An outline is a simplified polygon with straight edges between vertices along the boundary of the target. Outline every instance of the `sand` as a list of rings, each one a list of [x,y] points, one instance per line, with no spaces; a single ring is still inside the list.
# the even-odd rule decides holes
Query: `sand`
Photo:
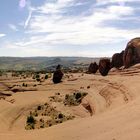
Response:
[[[33,88],[32,85],[36,83],[36,91],[28,91],[12,93],[12,95],[0,100],[0,140],[28,140],[26,139],[35,140],[100,140],[140,140],[140,134],[140,93],[140,66],[137,65],[126,70],[114,70],[110,72],[108,76],[104,77],[100,76],[97,72],[97,75],[76,73],[77,74],[69,74],[69,78],[65,77],[62,83],[54,85],[50,79],[45,81],[40,84],[30,79],[31,78],[24,79],[24,82],[28,83],[28,89]],[[25,130],[26,120],[27,115],[31,109],[40,104],[45,104],[43,103],[47,102],[54,106],[59,110],[65,113],[69,113],[76,116],[75,119],[64,122],[64,123],[45,128],[32,130]],[[49,97],[59,92],[63,98],[66,94],[70,94],[78,91],[82,92],[86,92],[89,94],[83,98],[81,104],[77,106],[65,107],[62,103],[54,102],[49,103]],[[16,83],[20,85],[23,83],[23,79],[14,78],[10,78],[7,80],[1,78],[0,83],[1,91],[6,93],[7,89],[6,85],[11,85]],[[85,107],[90,106],[91,112]]]

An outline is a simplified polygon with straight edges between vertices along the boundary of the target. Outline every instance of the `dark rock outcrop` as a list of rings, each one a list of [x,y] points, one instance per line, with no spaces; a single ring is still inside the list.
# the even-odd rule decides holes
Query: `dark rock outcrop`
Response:
[[[88,69],[88,73],[92,73],[95,74],[97,72],[98,68],[98,66],[96,62],[90,64]]]
[[[106,76],[108,73],[111,67],[110,59],[104,58],[105,59],[101,59],[99,62],[99,72],[100,72],[102,76]]]
[[[123,66],[123,59],[124,51],[120,52],[122,53],[115,53],[112,57],[111,68],[115,67],[116,68],[121,68],[119,67]]]
[[[63,72],[61,70],[61,66],[59,64],[56,68],[56,70],[53,75],[53,82],[56,84],[61,82],[63,76]]]
[[[123,61],[125,68],[127,68],[138,63],[140,63],[140,38],[135,38],[133,39],[129,42],[128,43],[123,56]]]

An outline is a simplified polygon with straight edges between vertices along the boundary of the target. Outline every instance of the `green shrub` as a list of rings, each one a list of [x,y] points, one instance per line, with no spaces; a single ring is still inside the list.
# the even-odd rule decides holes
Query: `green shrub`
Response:
[[[76,93],[75,97],[76,99],[77,100],[82,97],[81,93],[77,92],[79,93]]]
[[[73,93],[73,95],[66,94],[65,96],[64,105],[75,106],[76,106],[80,104],[82,99],[87,95],[87,93],[77,92],[78,93]]]
[[[32,115],[31,115],[27,117],[27,124],[35,124],[36,121]]]
[[[36,77],[36,79],[40,79],[40,75],[38,74],[34,77]]]
[[[46,74],[45,77],[45,79],[48,79],[48,74]]]
[[[63,119],[64,117],[64,116],[61,112],[58,116],[59,119]]]
[[[35,80],[38,82],[40,82],[40,79],[38,78]]]
[[[41,110],[43,108],[39,105],[37,108],[37,110]]]
[[[27,87],[27,84],[23,83],[22,85],[23,87]]]

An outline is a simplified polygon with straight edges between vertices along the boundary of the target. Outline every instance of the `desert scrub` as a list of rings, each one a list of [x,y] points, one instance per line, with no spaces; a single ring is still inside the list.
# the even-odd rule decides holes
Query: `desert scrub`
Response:
[[[40,75],[38,74],[33,74],[35,75],[31,78],[34,79],[39,82],[40,82]]]
[[[37,78],[36,81],[39,82],[41,81],[40,78]]]
[[[27,87],[27,84],[23,83],[22,85],[23,87]]]
[[[76,106],[80,104],[82,100],[88,93],[82,92],[78,92],[76,93],[71,94],[73,95],[66,94],[65,97],[63,104],[64,102],[64,105],[72,106]]]
[[[59,92],[54,94],[57,96],[61,95],[60,94]]]
[[[37,108],[37,110],[41,110],[42,108],[42,106],[40,104]]]
[[[45,76],[45,80],[47,80],[49,77],[47,73]]]
[[[33,116],[31,115],[27,117],[27,124],[35,124],[35,120]]]
[[[35,129],[35,125],[36,121],[34,117],[31,115],[29,116],[28,116],[26,121],[26,125],[25,129],[30,130],[31,129]]]
[[[36,79],[40,79],[40,75],[38,73],[35,77]]]
[[[65,118],[64,117],[64,116],[61,112],[59,115],[58,113],[58,118],[61,119]]]
[[[62,100],[59,96],[58,98],[58,95],[54,96],[51,96],[49,97],[51,102],[62,102]]]
[[[38,114],[37,110],[33,111],[35,112],[29,113],[35,117],[39,116],[38,115]]]
[[[25,129],[27,130],[34,129],[38,129],[47,127],[51,127],[51,126],[59,124],[69,120],[71,120],[75,118],[74,116],[68,114],[66,115],[62,113],[62,112],[55,109],[56,108],[49,105],[51,104],[45,103],[43,104],[41,106],[41,104],[32,109],[32,111],[30,111],[28,116],[27,117]]]

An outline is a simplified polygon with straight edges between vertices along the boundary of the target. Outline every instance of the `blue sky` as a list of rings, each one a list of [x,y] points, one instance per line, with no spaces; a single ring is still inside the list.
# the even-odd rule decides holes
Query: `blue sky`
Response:
[[[140,25],[139,27],[140,19],[140,0],[0,0],[1,4],[0,5],[0,56],[18,56],[22,57],[37,56],[72,56],[95,57],[99,57],[112,56],[114,53],[119,52],[124,49],[128,41],[133,38],[140,36]]]

